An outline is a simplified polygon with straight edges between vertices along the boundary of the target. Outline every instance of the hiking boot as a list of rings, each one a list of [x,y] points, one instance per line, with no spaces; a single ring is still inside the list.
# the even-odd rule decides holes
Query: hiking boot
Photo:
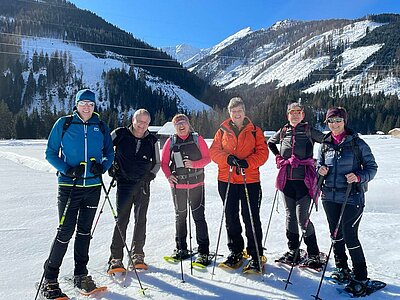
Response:
[[[228,256],[225,262],[223,262],[223,264],[231,268],[239,268],[243,261],[243,252],[236,253],[232,252],[228,255]]]
[[[211,259],[210,261],[209,256],[208,254],[199,254],[196,259],[195,262],[202,265],[207,266],[211,263]]]
[[[174,259],[176,259],[180,260],[180,259],[184,260],[190,257],[189,251],[185,249],[174,249],[173,254],[170,256]]]
[[[125,268],[123,264],[122,259],[112,259],[109,261],[109,265],[107,271],[109,273],[113,273],[113,270],[125,270]]]
[[[294,263],[294,259],[296,252],[296,250],[289,250],[289,251],[283,254],[278,260],[279,261],[287,263],[293,263],[297,264],[301,261],[301,257],[300,252],[298,254],[295,262]]]
[[[265,256],[261,256],[260,259],[254,258],[250,259],[250,260],[243,270],[244,273],[262,273],[267,260]],[[260,263],[261,261],[261,265],[260,267]]]
[[[330,277],[337,282],[342,284],[344,283],[348,283],[351,277],[351,270],[348,268],[335,268],[331,274]]]
[[[305,261],[301,263],[301,266],[314,269],[321,269],[323,266],[322,262],[321,264],[320,256],[318,255],[310,255],[309,257],[304,260]]]
[[[91,292],[97,288],[97,287],[91,276],[87,275],[75,275],[74,278],[74,286],[83,291],[84,292],[88,293]]]
[[[136,268],[147,269],[148,267],[144,260],[145,255],[144,254],[140,254],[134,253],[131,258],[132,260],[132,262],[135,267]],[[131,262],[129,262],[129,265],[131,269],[132,267]]]
[[[355,279],[350,279],[349,283],[345,286],[345,291],[350,293],[354,296],[356,297],[365,296],[366,294],[368,284],[369,280],[364,280],[360,281]]]
[[[55,299],[65,297],[65,299],[68,299],[67,295],[63,293],[62,292],[59,286],[57,279],[44,279],[44,281],[41,286],[40,288],[40,292],[42,296],[46,299]]]

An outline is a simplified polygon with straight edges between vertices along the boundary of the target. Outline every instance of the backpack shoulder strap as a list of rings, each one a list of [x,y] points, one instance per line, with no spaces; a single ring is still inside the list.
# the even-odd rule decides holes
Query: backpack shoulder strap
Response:
[[[64,121],[62,132],[61,139],[62,139],[65,133],[71,124],[72,123],[73,115],[67,115],[65,118],[65,123]]]
[[[362,164],[362,156],[361,151],[357,142],[358,137],[356,137],[351,140],[351,144],[352,150],[356,158],[359,165],[360,167]]]
[[[170,136],[171,143],[170,144],[170,150],[171,152],[173,148],[176,143],[176,138],[177,140],[176,134],[174,134]]]

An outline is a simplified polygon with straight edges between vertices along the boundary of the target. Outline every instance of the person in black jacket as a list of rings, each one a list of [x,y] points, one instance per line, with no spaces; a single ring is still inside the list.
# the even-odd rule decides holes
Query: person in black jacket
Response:
[[[112,238],[111,251],[111,256],[109,260],[109,271],[118,268],[124,268],[122,261],[124,244],[126,237],[126,232],[132,208],[134,206],[134,216],[135,220],[131,250],[130,256],[135,267],[147,269],[147,265],[144,262],[144,253],[143,248],[145,244],[147,213],[150,196],[150,181],[154,179],[160,168],[160,163],[159,146],[157,138],[147,130],[151,120],[151,117],[148,111],[144,109],[138,109],[134,114],[132,118],[132,124],[127,127],[120,127],[114,130],[111,135],[115,149],[115,160],[109,174],[117,180],[117,204],[118,224],[122,232],[123,238],[122,240],[116,224]]]
[[[313,150],[314,142],[320,143],[323,138],[323,133],[315,129],[310,125],[303,121],[305,115],[303,107],[300,103],[293,103],[288,106],[287,113],[288,123],[268,140],[268,146],[272,153],[276,155],[276,160],[277,166],[280,170],[277,177],[277,188],[283,192],[286,211],[286,233],[289,251],[284,254],[279,260],[288,262],[292,262],[296,259],[295,264],[299,261],[301,255],[295,253],[299,247],[299,233],[298,224],[305,232],[304,241],[307,246],[308,258],[303,264],[313,268],[321,268],[321,263],[319,257],[319,250],[313,224],[308,218],[309,209],[311,202],[311,198],[315,197],[316,183],[317,176],[313,156]],[[280,150],[275,146],[280,142]]]
[[[364,296],[368,282],[366,260],[358,236],[358,230],[365,204],[365,198],[366,184],[374,178],[378,167],[370,148],[357,134],[347,127],[347,111],[341,107],[333,107],[328,110],[326,116],[326,122],[331,132],[325,136],[318,155],[319,174],[325,177],[321,198],[327,218],[332,238],[334,238],[333,246],[336,268],[330,276],[341,283],[349,281],[345,289],[356,296]],[[354,277],[351,276],[351,272],[348,266],[346,251],[346,246],[351,257],[353,268]],[[343,205],[346,201],[340,226],[336,236],[334,231],[338,224]],[[346,191],[349,184],[353,185],[349,197],[346,199]]]

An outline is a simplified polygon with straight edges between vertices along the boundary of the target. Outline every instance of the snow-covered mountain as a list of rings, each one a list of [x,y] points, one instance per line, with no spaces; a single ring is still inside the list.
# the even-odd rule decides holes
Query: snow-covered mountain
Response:
[[[181,45],[167,47],[163,47],[162,50],[181,63],[185,67],[186,67],[191,64],[192,64],[192,58],[198,54],[203,50],[187,44],[179,44]]]
[[[354,95],[367,92],[374,94],[381,92],[400,95],[399,72],[392,71],[399,69],[399,58],[395,48],[388,39],[386,35],[391,34],[395,40],[399,39],[397,33],[400,26],[398,20],[392,24],[381,19],[371,17],[357,20],[298,21],[284,20],[276,23],[269,28],[252,31],[248,28],[245,29],[212,48],[212,51],[202,52],[202,58],[192,63],[189,69],[210,82],[226,89],[232,89],[244,85],[257,87],[269,83],[275,83],[277,87],[281,87],[296,84],[296,88],[308,93],[315,93],[322,90],[334,89],[339,90],[339,94]],[[393,56],[391,61],[388,57]]]
[[[82,82],[84,86],[90,88],[98,94],[105,89],[104,84],[103,73],[115,69],[123,69],[127,70],[131,67],[123,61],[118,54],[107,52],[107,58],[96,57],[91,53],[84,50],[77,45],[63,42],[62,40],[45,38],[23,38],[21,41],[22,49],[22,53],[28,53],[29,64],[32,65],[32,56],[34,52],[39,53],[43,52],[49,56],[53,53],[60,50],[69,53],[70,62],[75,68],[76,76],[82,77]],[[154,91],[158,91],[170,97],[170,99],[177,101],[179,107],[184,110],[191,111],[211,110],[211,107],[205,104],[180,87],[159,77],[153,75],[148,71],[139,67],[135,67],[135,73],[141,75],[146,85]],[[50,107],[56,107],[58,111],[68,110],[64,102],[60,102],[57,97],[54,97]],[[38,95],[29,108],[29,112],[36,108],[40,107],[41,101]],[[105,110],[109,108],[111,102],[105,98],[104,101],[98,102],[98,106]],[[68,85],[65,90],[66,94],[74,94],[75,85]],[[39,75],[45,73],[47,70],[40,70],[34,74],[34,79],[38,80]],[[30,72],[26,71],[22,74],[26,82]],[[53,87],[50,93],[57,96],[57,87]]]
[[[247,27],[228,37],[216,45],[210,48],[200,49],[194,47],[189,45],[178,45],[174,47],[166,47],[162,49],[180,62],[181,62],[184,67],[188,67],[192,66],[207,56],[215,54],[234,43],[236,41],[244,37],[253,31],[249,28],[251,27]]]

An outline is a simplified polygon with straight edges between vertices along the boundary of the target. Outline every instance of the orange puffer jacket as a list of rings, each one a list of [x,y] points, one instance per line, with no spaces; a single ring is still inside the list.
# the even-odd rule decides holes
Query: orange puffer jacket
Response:
[[[212,144],[210,148],[210,155],[212,160],[218,164],[218,181],[228,182],[229,171],[230,167],[227,162],[227,158],[229,155],[233,155],[240,159],[245,159],[248,163],[249,167],[245,170],[247,183],[251,183],[260,182],[260,176],[259,167],[263,165],[267,160],[269,155],[269,151],[263,134],[260,128],[253,125],[253,123],[246,117],[246,125],[237,138],[230,125],[231,119],[227,119],[222,123],[220,128],[216,133]],[[240,173],[239,176],[233,169],[230,182],[236,184],[243,184],[243,177]]]

